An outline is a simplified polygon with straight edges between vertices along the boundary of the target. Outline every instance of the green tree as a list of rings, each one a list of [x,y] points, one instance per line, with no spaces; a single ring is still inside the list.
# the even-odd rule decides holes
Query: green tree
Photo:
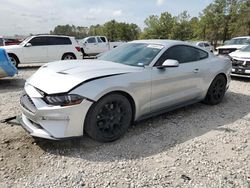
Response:
[[[152,15],[148,17],[145,21],[146,28],[145,28],[143,33],[142,33],[140,38],[147,39],[153,39],[151,38],[158,39],[167,39],[172,37],[172,33],[173,27],[174,26],[176,22],[176,18],[171,15],[171,14],[167,12],[163,12],[159,17],[156,15]]]
[[[186,10],[179,15],[177,16],[176,20],[177,20],[174,25],[172,33],[172,37],[173,39],[182,40],[188,40],[192,38],[193,38],[193,31],[190,22],[190,16],[187,12]]]

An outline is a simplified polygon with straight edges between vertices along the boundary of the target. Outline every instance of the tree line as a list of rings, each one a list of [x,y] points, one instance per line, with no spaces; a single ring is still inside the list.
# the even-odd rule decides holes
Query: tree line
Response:
[[[164,12],[159,15],[151,15],[144,21],[145,27],[142,31],[137,24],[119,22],[112,20],[102,25],[93,25],[89,27],[76,26],[72,25],[56,26],[50,34],[58,34],[71,35],[77,38],[83,38],[92,35],[106,35],[110,41],[129,41],[139,39],[165,39],[188,40],[204,40],[209,41],[216,45],[218,41],[224,41],[236,36],[250,35],[250,0],[214,0],[214,2],[209,5],[202,11],[198,17],[191,17],[186,10],[175,17],[170,12]]]
[[[141,31],[141,29],[135,24],[131,23],[131,24],[120,22],[114,21],[116,20],[112,20],[102,25],[96,24],[98,25],[91,25],[90,27],[86,27],[70,25],[59,25],[55,27],[53,31],[49,32],[52,34],[63,35],[67,35],[74,36],[79,39],[89,36],[99,35],[103,35],[107,37],[110,41],[130,41],[138,39],[140,35]]]

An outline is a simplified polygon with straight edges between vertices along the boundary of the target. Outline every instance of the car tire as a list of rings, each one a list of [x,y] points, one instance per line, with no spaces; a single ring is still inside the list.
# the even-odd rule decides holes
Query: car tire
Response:
[[[8,54],[8,55],[10,59],[10,60],[15,67],[17,68],[19,63],[19,61],[17,57],[13,54]]]
[[[62,60],[71,60],[76,59],[76,56],[75,55],[71,53],[66,53],[68,54],[64,54],[62,57]]]
[[[87,114],[84,127],[86,133],[92,138],[100,142],[111,142],[116,140],[124,135],[131,123],[132,117],[132,109],[131,105],[129,101],[125,96],[115,93],[107,95],[102,98],[97,102],[93,104]]]
[[[205,104],[214,105],[218,104],[222,101],[226,91],[227,80],[226,79],[223,75],[219,75],[215,77],[215,78],[212,82],[209,88],[206,96],[204,102]]]
[[[83,60],[86,55],[83,48],[81,48],[81,49],[82,54]]]

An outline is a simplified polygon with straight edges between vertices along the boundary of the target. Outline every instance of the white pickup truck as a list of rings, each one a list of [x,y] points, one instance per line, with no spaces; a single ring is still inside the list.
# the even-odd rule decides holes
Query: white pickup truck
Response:
[[[90,36],[78,41],[81,47],[81,50],[83,54],[83,56],[94,56],[98,54],[103,53],[120,45],[124,43],[125,42],[109,42],[105,36]]]

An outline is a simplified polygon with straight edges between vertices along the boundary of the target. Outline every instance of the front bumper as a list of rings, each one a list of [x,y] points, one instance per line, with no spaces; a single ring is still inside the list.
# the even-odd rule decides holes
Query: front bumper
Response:
[[[232,61],[232,74],[230,75],[235,76],[246,77],[250,77],[250,60],[237,59],[233,58]]]
[[[84,128],[84,121],[89,108],[92,104],[92,102],[86,99],[83,100],[81,104],[64,107],[58,106],[51,106],[47,104],[42,100],[42,96],[39,97],[39,94],[34,87],[29,85],[25,87],[25,89],[29,100],[25,100],[21,99],[22,116],[21,123],[22,127],[32,135],[32,136],[37,137],[56,140],[66,138],[82,136]]]

